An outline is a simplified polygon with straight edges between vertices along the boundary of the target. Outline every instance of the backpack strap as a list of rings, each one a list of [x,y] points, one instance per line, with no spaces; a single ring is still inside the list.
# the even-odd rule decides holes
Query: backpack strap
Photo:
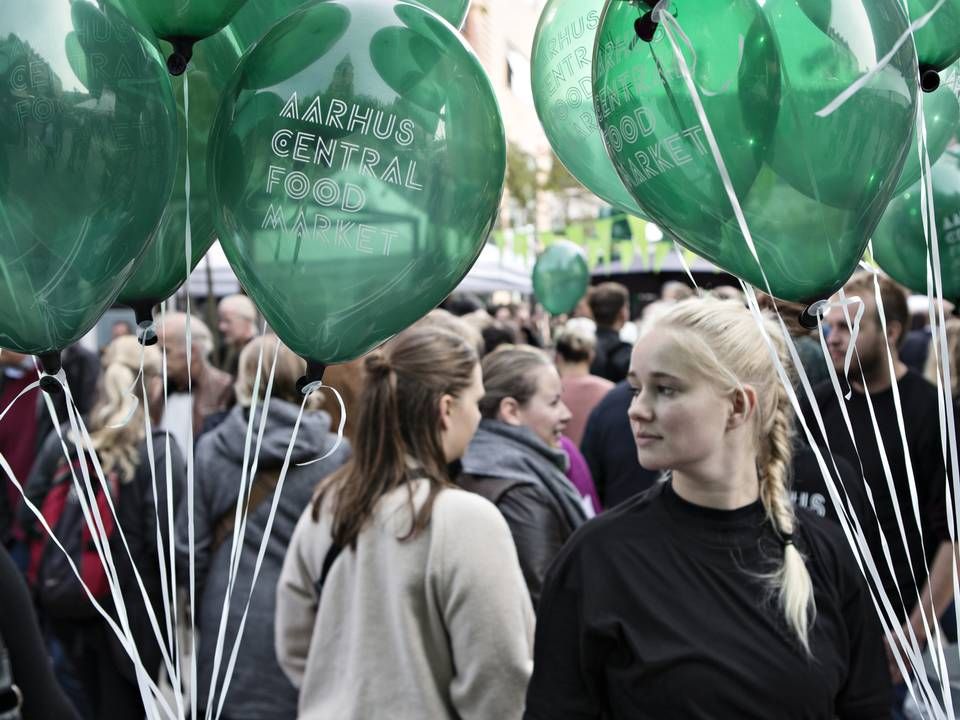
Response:
[[[259,469],[254,478],[249,494],[247,510],[248,516],[254,512],[263,502],[273,495],[279,482],[281,468],[271,468],[269,469]],[[223,513],[214,525],[213,540],[210,553],[215,553],[227,538],[231,536],[235,526],[236,518],[236,510],[235,505]]]
[[[343,547],[333,542],[325,555],[321,571],[321,577],[314,583],[314,587],[317,597],[317,603],[319,606],[319,601],[322,593],[322,589],[328,575],[336,559],[342,551]]]

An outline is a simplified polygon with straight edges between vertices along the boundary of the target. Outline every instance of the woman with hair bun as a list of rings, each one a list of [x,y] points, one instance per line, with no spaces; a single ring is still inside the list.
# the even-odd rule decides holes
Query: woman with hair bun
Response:
[[[321,484],[314,502],[301,517],[290,543],[277,590],[276,649],[280,665],[299,690],[298,718],[302,720],[368,720],[372,718],[519,719],[531,668],[533,615],[507,525],[495,507],[482,498],[454,487],[447,467],[462,456],[481,419],[478,404],[484,390],[476,350],[466,339],[434,325],[409,328],[366,360],[366,384],[360,401],[353,459]]]
[[[578,447],[581,443],[588,418],[593,409],[615,385],[609,380],[590,374],[590,367],[595,355],[596,339],[585,331],[569,324],[555,337],[556,358],[555,362],[561,379],[562,389],[561,398],[572,414],[564,432]]]
[[[657,486],[587,524],[565,547],[548,574],[538,612],[534,674],[527,694],[527,720],[674,718],[870,720],[889,717],[891,691],[879,626],[863,579],[842,536],[833,525],[809,513],[795,513],[788,496],[792,420],[790,406],[762,334],[749,312],[737,303],[696,299],[676,303],[646,322],[632,355],[628,379],[635,393],[628,413],[642,466],[668,472]],[[782,352],[783,341],[774,323],[767,321],[767,331]]]

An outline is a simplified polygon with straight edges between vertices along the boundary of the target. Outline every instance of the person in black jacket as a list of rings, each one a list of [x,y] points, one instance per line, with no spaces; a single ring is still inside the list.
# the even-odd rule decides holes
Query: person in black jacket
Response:
[[[172,497],[175,505],[180,498],[185,474],[185,462],[172,437],[168,457],[165,433],[156,431],[147,439],[144,418],[144,403],[148,403],[154,423],[162,412],[163,385],[160,351],[153,347],[142,348],[146,399],[134,381],[140,367],[141,347],[135,336],[123,336],[111,342],[104,355],[104,371],[98,401],[90,412],[89,434],[105,477],[116,476],[119,481],[115,503],[118,531],[111,535],[109,549],[116,564],[120,590],[139,659],[149,677],[158,678],[163,653],[152,628],[147,607],[134,571],[138,571],[151,607],[163,634],[166,630],[158,537],[165,551],[169,546],[168,518],[176,509],[167,507],[167,462],[169,456]],[[95,718],[107,719],[144,717],[145,711],[133,663],[105,620],[91,608],[80,617],[62,617],[47,609],[51,630],[61,644],[86,695]],[[66,462],[59,436],[53,431],[43,445],[26,484],[25,494],[38,509]],[[21,511],[21,521],[35,539],[46,532],[25,504]],[[61,428],[73,461],[77,459],[69,424]],[[107,598],[103,606],[116,617],[115,601]],[[147,443],[151,443],[155,464],[151,466]],[[45,553],[60,552],[48,543]],[[129,557],[119,530],[124,534],[130,553]]]
[[[588,303],[596,325],[596,345],[594,358],[590,370],[592,374],[605,378],[615,383],[622,381],[626,376],[630,361],[631,345],[620,339],[619,332],[629,319],[629,293],[623,285],[613,282],[606,282],[591,288],[588,295]]]
[[[837,527],[810,514],[793,510],[787,488],[792,426],[791,407],[757,324],[743,305],[709,298],[681,301],[650,320],[633,353],[629,377],[635,396],[628,412],[640,461],[645,467],[669,471],[667,478],[647,492],[586,524],[565,546],[547,575],[538,612],[534,673],[527,693],[526,720],[629,720],[647,718],[770,720],[877,720],[888,717],[891,691],[879,628],[864,581]],[[784,353],[778,325],[767,321],[767,332]]]
[[[480,403],[481,424],[461,461],[462,472],[457,481],[462,488],[475,492],[494,502],[505,517],[516,545],[520,564],[535,608],[547,568],[568,538],[588,517],[582,497],[565,475],[569,460],[558,443],[571,414],[560,398],[561,383],[554,365],[543,352],[531,347],[507,345],[484,357],[482,364],[485,393]]]
[[[21,720],[80,720],[78,715],[57,683],[52,671],[28,589],[20,572],[4,548],[0,546],[0,606],[3,610],[0,614],[0,717],[7,717],[7,713],[19,703]],[[4,685],[5,662],[9,663],[8,673],[16,690]]]

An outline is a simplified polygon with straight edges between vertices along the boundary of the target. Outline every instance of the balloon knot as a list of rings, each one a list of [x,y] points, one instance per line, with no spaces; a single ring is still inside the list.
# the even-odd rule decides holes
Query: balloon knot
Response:
[[[934,91],[939,88],[941,80],[939,73],[936,69],[928,65],[921,64],[919,67],[920,85],[923,92],[929,93]]]
[[[308,395],[322,385],[323,376],[327,365],[308,359],[307,361],[307,370],[305,375],[298,379],[296,386],[298,391],[304,395]]]
[[[173,76],[181,76],[186,70],[189,63],[192,58],[193,46],[196,38],[184,37],[169,38],[170,43],[173,45],[174,51],[167,59],[167,68],[169,73]]]
[[[804,328],[811,329],[817,328],[819,315],[826,306],[828,301],[826,300],[819,300],[808,305],[806,309],[800,313],[799,322]]]

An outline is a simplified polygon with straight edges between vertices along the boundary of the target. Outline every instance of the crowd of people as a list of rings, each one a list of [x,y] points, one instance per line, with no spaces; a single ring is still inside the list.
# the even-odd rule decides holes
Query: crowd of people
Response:
[[[36,377],[32,358],[2,351],[0,451],[26,497],[4,476],[0,490],[0,605],[17,611],[0,613],[0,717],[3,711],[4,656],[22,702],[22,718],[142,719],[146,685],[173,681],[176,649],[164,622],[174,598],[192,595],[197,684],[173,691],[194,694],[200,718],[211,709],[227,720],[430,718],[561,720],[660,718],[901,718],[908,693],[901,650],[887,641],[875,608],[890,604],[894,621],[921,648],[941,633],[956,640],[952,605],[955,562],[930,331],[912,327],[905,291],[886,278],[860,273],[844,287],[865,309],[855,338],[837,302],[825,313],[826,357],[816,333],[796,322],[799,309],[765,296],[763,330],[733,287],[700,294],[682,283],[665,283],[659,299],[640,309],[617,282],[594,286],[571,318],[549,318],[523,304],[489,308],[473,296],[457,295],[360,361],[329,369],[325,382],[341,390],[346,406],[346,437],[337,445],[338,408],[297,388],[307,365],[272,334],[258,334],[256,308],[242,295],[219,303],[219,338],[198,318],[170,312],[157,324],[158,346],[145,346],[120,328],[99,357],[77,346],[64,353],[64,370],[116,512],[109,550],[116,561],[114,588],[100,594],[107,618],[84,597],[74,602],[35,508],[57,529],[67,525],[69,501],[52,501],[90,461],[77,454],[64,396],[32,392],[10,404]],[[793,343],[814,393],[797,419],[777,363],[802,387],[787,344]],[[852,521],[879,573],[865,573],[841,529]],[[960,319],[947,326],[952,377],[956,375]],[[123,614],[139,663],[109,625]]]

